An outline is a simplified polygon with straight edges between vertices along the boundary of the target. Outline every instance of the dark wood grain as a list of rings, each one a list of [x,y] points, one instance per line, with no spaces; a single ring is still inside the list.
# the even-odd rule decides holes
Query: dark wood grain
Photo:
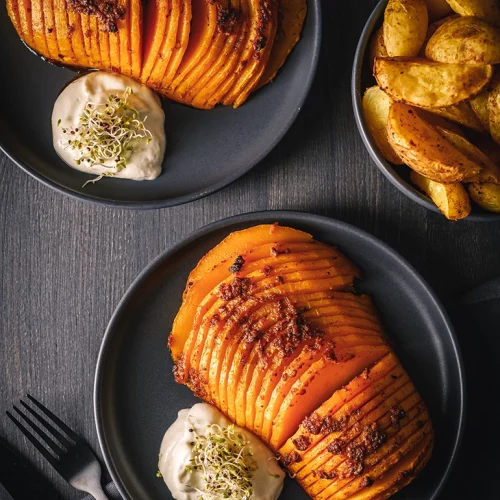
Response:
[[[375,0],[336,2],[324,1],[324,41],[318,73],[309,97],[298,119],[284,139],[268,157],[250,173],[228,188],[208,198],[176,208],[144,212],[113,209],[83,203],[54,192],[25,174],[2,154],[0,158],[0,398],[4,411],[27,392],[32,393],[66,421],[98,451],[92,404],[93,378],[98,349],[107,323],[116,305],[128,286],[147,263],[169,246],[199,227],[221,218],[250,211],[270,209],[297,209],[330,216],[352,223],[372,233],[396,249],[422,273],[443,300],[451,302],[459,294],[500,273],[500,223],[451,223],[417,205],[399,193],[379,172],[366,153],[354,123],[350,93],[350,75],[355,46],[363,25],[375,4]],[[83,496],[62,481],[2,415],[0,419],[0,434],[37,464],[57,487],[63,499],[77,499]],[[445,492],[442,498],[453,498]]]

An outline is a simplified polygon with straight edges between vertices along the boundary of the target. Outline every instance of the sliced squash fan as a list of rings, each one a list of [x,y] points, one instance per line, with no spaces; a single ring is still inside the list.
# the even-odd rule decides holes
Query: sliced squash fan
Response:
[[[212,109],[218,102],[236,107],[244,103],[253,91],[273,79],[299,38],[306,12],[306,0],[149,0],[143,5],[142,0],[7,0],[7,9],[11,20],[21,39],[31,48],[46,59],[68,66],[118,72],[136,79],[168,98],[197,108]]]
[[[353,280],[360,275],[358,268],[335,248],[316,241],[307,233],[276,225],[261,225],[233,233],[204,256],[189,276],[182,303],[174,322],[169,344],[175,363],[174,373],[177,382],[187,385],[200,398],[214,405],[235,422],[256,434],[280,455],[282,462],[313,499],[385,499],[410,482],[430,458],[433,444],[433,430],[428,412],[413,384],[388,345],[376,310],[369,296],[353,294]]]

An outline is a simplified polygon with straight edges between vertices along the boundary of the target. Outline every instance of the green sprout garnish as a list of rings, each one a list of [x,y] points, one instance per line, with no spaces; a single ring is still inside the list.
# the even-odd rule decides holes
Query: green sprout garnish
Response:
[[[141,119],[139,111],[128,104],[128,97],[134,92],[128,86],[121,96],[113,94],[108,97],[107,102],[103,103],[88,102],[83,112],[80,116],[78,126],[74,128],[62,128],[63,132],[69,136],[65,146],[80,153],[79,157],[75,161],[77,165],[84,164],[89,167],[100,166],[121,171],[126,167],[128,161],[141,142],[148,144],[153,138],[151,133],[145,126],[146,117]],[[95,182],[106,176],[113,176],[112,172],[102,174],[90,182]],[[61,126],[61,120],[58,120],[57,126]]]
[[[235,431],[234,424],[224,428],[212,423],[208,428],[206,436],[194,435],[191,444],[193,448],[193,457],[190,461],[190,465],[186,466],[186,471],[190,474],[200,472],[205,484],[203,491],[197,490],[204,500],[209,500],[229,498],[237,500],[248,500],[253,492],[252,478],[258,467],[251,450],[249,442],[244,435]]]

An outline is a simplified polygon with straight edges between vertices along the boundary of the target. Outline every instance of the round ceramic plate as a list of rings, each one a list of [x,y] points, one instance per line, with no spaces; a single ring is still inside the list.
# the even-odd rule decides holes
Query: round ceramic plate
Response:
[[[162,479],[156,477],[159,446],[165,431],[175,419],[179,410],[193,405],[197,400],[187,387],[176,384],[172,374],[172,360],[166,344],[174,316],[179,307],[188,274],[204,254],[230,233],[256,224],[276,222],[309,232],[318,240],[336,245],[361,268],[364,277],[359,286],[360,291],[368,293],[374,298],[389,336],[393,341],[395,349],[429,407],[436,430],[435,450],[430,463],[417,479],[394,498],[403,499],[434,499],[444,483],[457,452],[463,425],[464,397],[463,369],[454,334],[445,312],[433,293],[415,270],[391,249],[370,235],[347,224],[315,215],[295,212],[261,212],[232,217],[205,227],[166,252],[149,265],[133,284],[120,303],[107,329],[98,360],[95,383],[95,414],[99,439],[108,469],[124,498],[138,500],[146,499],[156,500],[172,498]],[[308,498],[295,481],[288,478],[281,499],[304,500]]]
[[[177,205],[205,196],[229,184],[245,173],[267,155],[283,136],[295,119],[304,101],[315,73],[321,38],[320,0],[309,0],[308,11],[301,38],[275,80],[258,91],[239,109],[220,105],[211,111],[199,110],[164,100],[163,105],[166,116],[167,149],[161,176],[157,180],[141,182],[117,179],[106,179],[82,188],[83,184],[93,177],[70,168],[58,157],[53,148],[50,122],[53,105],[59,93],[68,82],[76,76],[75,72],[46,62],[26,48],[17,35],[7,15],[5,7],[0,10],[0,46],[2,50],[2,77],[0,81],[0,94],[9,97],[0,109],[0,146],[19,166],[42,182],[66,194],[89,201],[128,208],[156,208]]]

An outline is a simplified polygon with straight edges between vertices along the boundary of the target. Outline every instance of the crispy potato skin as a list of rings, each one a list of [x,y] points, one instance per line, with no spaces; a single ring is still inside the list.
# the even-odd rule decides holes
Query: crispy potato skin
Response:
[[[454,11],[462,16],[474,16],[482,18],[489,22],[493,23],[500,27],[500,3],[496,0],[446,0]]]
[[[491,212],[500,213],[500,185],[488,183],[471,183],[468,187],[469,193],[473,201],[486,210]]]
[[[425,57],[425,52],[426,46],[428,42],[437,30],[446,23],[450,21],[459,17],[457,14],[452,14],[448,16],[438,20],[429,25],[427,31],[425,40],[422,49],[419,54],[419,57]]]
[[[465,126],[478,132],[485,132],[485,129],[482,123],[472,109],[470,103],[465,101],[455,105],[442,108],[425,108],[430,112],[443,117],[451,121]]]
[[[471,202],[466,190],[461,183],[444,184],[430,180],[414,171],[410,174],[411,181],[431,199],[437,207],[445,216],[448,220],[459,220],[468,216],[471,211]]]
[[[453,12],[449,4],[446,0],[426,0],[428,10],[429,20],[434,21],[439,20],[449,15]]]
[[[372,135],[380,151],[386,160],[394,164],[399,165],[403,163],[393,149],[389,142],[387,134],[387,124],[390,107],[392,103],[392,99],[377,86],[374,86],[366,90],[362,102],[365,119]]]
[[[486,89],[479,94],[470,100],[469,102],[472,109],[481,123],[485,131],[489,132],[489,114],[488,105],[489,91]]]
[[[381,89],[391,96],[395,101],[425,108],[431,108],[451,106],[471,98],[480,93],[490,81],[493,75],[493,69],[492,65],[480,66],[440,63],[419,58],[376,58],[374,66],[375,77]]]
[[[500,144],[500,75],[497,75],[494,82],[488,98],[488,105],[489,127],[491,135],[494,141],[498,144]]]
[[[455,122],[451,121],[442,114],[435,112],[435,109],[419,109],[418,113],[420,117],[430,124],[437,127],[438,126],[452,131],[461,136],[464,136],[464,132],[460,126]]]
[[[411,169],[428,178],[437,182],[446,183],[461,182],[464,178],[476,175],[481,171],[481,166],[472,161],[459,151],[449,142],[441,136],[437,128],[428,123],[418,115],[418,110],[405,104],[395,103],[390,107],[388,122],[388,130],[389,142],[400,157]]]
[[[445,63],[471,64],[482,65],[500,63],[500,29],[478,18],[468,16],[451,20],[437,29],[426,45],[425,54],[428,59]]]
[[[387,50],[385,46],[383,32],[383,26],[381,26],[375,33],[372,38],[370,42],[370,50],[369,55],[370,67],[373,68],[374,62],[376,57],[388,57]]]
[[[458,151],[459,151],[472,161],[481,166],[481,170],[478,174],[464,178],[464,182],[484,182],[500,184],[500,168],[485,154],[477,147],[461,135],[454,132],[448,129],[437,126],[438,131],[444,138],[455,146]]]
[[[422,47],[426,37],[428,22],[427,3],[423,0],[389,0],[384,16],[383,31],[384,43],[389,56],[401,56],[412,57],[417,55]]]

